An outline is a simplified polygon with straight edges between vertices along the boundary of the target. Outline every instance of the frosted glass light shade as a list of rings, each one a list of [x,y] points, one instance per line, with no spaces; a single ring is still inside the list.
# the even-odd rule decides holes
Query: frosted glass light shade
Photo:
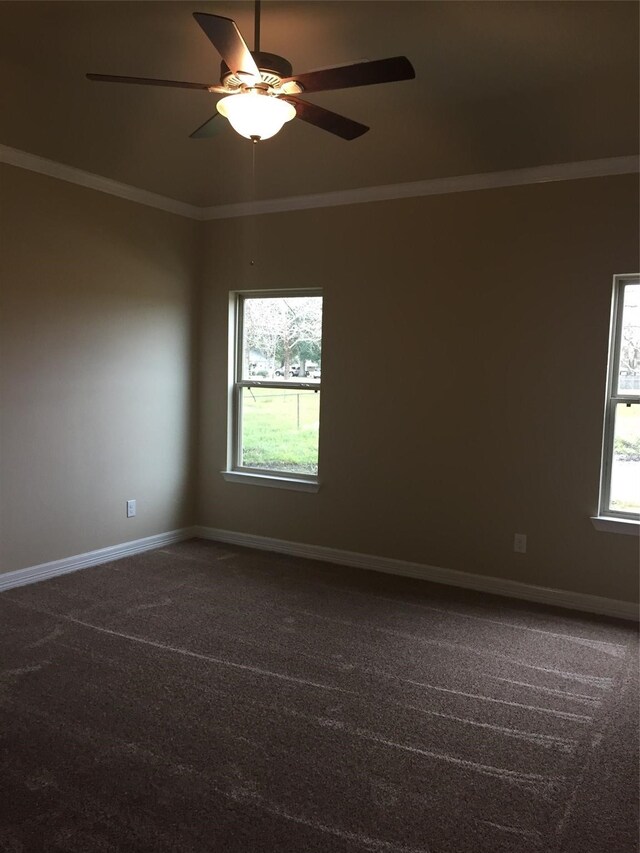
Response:
[[[281,129],[284,123],[294,118],[296,114],[295,108],[289,103],[272,96],[261,94],[253,91],[224,96],[217,104],[217,109],[220,114],[228,119],[233,128],[241,135],[249,139],[257,137],[262,140],[272,137]]]

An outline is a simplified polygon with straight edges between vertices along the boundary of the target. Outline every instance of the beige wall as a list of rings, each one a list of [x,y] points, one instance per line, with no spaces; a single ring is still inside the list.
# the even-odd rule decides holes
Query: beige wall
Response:
[[[191,522],[192,426],[192,292],[196,278],[195,224],[188,220],[10,166],[2,166],[0,174],[0,570],[8,571],[171,530]],[[125,518],[125,501],[137,499],[137,518]]]
[[[202,323],[199,524],[402,559],[626,600],[638,599],[638,541],[635,537],[595,532],[588,517],[596,512],[612,275],[638,269],[637,177],[624,176],[352,206],[213,222],[203,225],[204,247]],[[314,495],[224,482],[219,472],[225,466],[228,290],[236,288],[321,286],[326,294],[320,460],[322,488]],[[528,554],[513,554],[513,532],[528,534]]]
[[[612,274],[638,269],[637,177],[608,178],[210,222],[202,224],[4,165],[0,172],[0,570],[8,571],[163,532],[192,523],[402,559],[627,600],[638,599],[638,539],[594,531],[588,518],[596,509],[604,381]],[[314,495],[227,483],[219,476],[226,456],[227,315],[230,288],[321,286],[325,293],[320,492]],[[512,553],[515,531],[528,534],[528,554]],[[125,499],[138,499],[138,517],[125,519]],[[194,334],[194,317],[200,317],[200,336]],[[201,291],[194,289],[201,268]]]

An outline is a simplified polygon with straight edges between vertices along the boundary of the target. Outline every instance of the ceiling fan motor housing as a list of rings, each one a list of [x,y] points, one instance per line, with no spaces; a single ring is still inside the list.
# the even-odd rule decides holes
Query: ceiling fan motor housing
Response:
[[[292,75],[292,68],[291,63],[283,57],[270,53],[259,51],[251,54],[261,74],[262,80],[271,87],[278,87],[281,79]],[[240,89],[246,82],[230,70],[224,60],[221,64],[221,84],[230,90]]]

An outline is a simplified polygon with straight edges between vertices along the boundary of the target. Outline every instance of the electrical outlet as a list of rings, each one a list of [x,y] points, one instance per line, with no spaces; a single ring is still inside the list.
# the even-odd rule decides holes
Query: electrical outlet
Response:
[[[127,512],[127,518],[136,517],[136,500],[134,499],[132,500],[127,500],[126,504]]]
[[[513,548],[514,552],[525,554],[526,553],[527,547],[527,538],[526,534],[516,533],[514,536],[514,543]]]

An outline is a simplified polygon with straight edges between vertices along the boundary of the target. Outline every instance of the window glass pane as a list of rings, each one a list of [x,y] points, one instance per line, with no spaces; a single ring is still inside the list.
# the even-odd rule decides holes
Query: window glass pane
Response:
[[[241,418],[242,428],[240,462],[241,466],[281,472],[317,475],[318,463],[319,391],[295,388],[285,388],[243,387],[241,391]]]
[[[321,364],[322,296],[303,296],[299,297],[248,297],[244,299],[241,379],[282,379],[320,382]]]
[[[620,351],[618,385],[617,392],[619,396],[640,396],[640,284],[634,283],[625,285],[621,327],[620,334]]]
[[[611,477],[610,504],[609,509],[613,511],[630,512],[640,512],[640,404],[618,403],[616,407],[615,418],[614,443]]]

